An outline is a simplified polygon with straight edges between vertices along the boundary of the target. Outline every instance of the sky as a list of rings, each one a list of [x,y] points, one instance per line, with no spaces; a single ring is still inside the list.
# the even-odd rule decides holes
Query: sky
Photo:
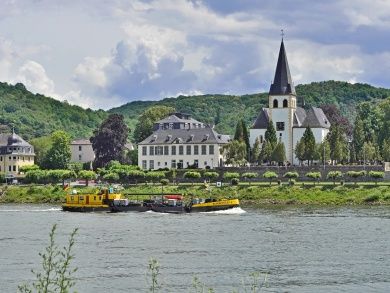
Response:
[[[280,29],[284,30],[284,40],[291,72],[295,85],[326,80],[338,80],[364,83],[390,88],[390,0],[224,0],[187,1],[179,0],[0,0],[0,81],[14,84],[21,81],[32,92],[39,93],[86,108],[99,109],[109,109],[136,100],[154,100],[181,95],[206,94],[247,94],[268,91],[274,75],[281,38]]]

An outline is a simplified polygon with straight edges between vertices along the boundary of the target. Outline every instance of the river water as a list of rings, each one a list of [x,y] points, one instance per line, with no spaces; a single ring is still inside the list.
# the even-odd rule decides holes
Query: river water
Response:
[[[0,210],[0,292],[16,292],[18,284],[33,280],[31,269],[39,269],[40,259],[38,255],[48,243],[48,234],[53,224],[58,223],[58,243],[65,244],[69,233],[75,226],[79,228],[74,251],[76,255],[74,263],[77,268],[75,289],[79,292],[146,292],[148,287],[147,265],[151,256],[161,263],[159,280],[164,288],[160,292],[191,292],[191,285],[194,275],[217,292],[232,292],[233,288],[244,292],[242,283],[250,283],[248,276],[254,272],[260,272],[260,281],[266,280],[262,292],[390,292],[390,207],[313,208],[299,207],[248,209],[243,213],[239,210],[227,213],[171,215],[148,212],[144,213],[111,214],[103,213],[77,213],[61,212],[58,206],[32,205],[1,205]]]

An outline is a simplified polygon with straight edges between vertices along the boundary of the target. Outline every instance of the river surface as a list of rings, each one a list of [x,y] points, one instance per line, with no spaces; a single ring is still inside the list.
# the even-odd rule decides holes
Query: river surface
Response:
[[[150,282],[147,267],[150,258],[156,258],[161,265],[159,280],[164,288],[159,292],[190,292],[194,275],[217,292],[232,292],[233,288],[244,292],[242,283],[250,284],[249,275],[254,272],[261,272],[260,279],[266,283],[261,292],[390,292],[390,207],[313,208],[299,207],[248,209],[243,214],[239,209],[227,214],[197,214],[171,215],[148,212],[144,213],[111,214],[103,213],[78,213],[62,212],[57,206],[35,205],[0,205],[0,292],[16,292],[18,284],[33,280],[31,269],[39,269],[40,259],[38,255],[48,243],[48,234],[53,224],[58,223],[58,236],[56,240],[62,245],[66,243],[67,236],[75,227],[79,228],[74,251],[76,256],[73,264],[79,268],[76,274],[76,290],[81,293],[116,292],[146,292]]]

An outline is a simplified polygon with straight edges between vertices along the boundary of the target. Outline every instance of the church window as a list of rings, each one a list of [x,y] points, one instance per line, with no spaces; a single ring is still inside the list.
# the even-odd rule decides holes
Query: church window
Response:
[[[276,122],[276,130],[279,131],[284,131],[285,129],[285,123],[283,122]]]
[[[276,99],[274,99],[273,104],[273,108],[278,108],[278,100]]]
[[[288,103],[287,99],[284,99],[283,102],[283,108],[287,108],[288,107]]]

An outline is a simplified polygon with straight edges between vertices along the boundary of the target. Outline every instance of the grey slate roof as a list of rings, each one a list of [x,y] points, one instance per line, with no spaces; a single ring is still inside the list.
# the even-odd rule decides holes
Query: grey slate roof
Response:
[[[297,107],[293,119],[293,128],[304,128],[308,127],[313,128],[324,128],[329,129],[331,125],[329,121],[321,108],[312,107],[306,110],[300,107]],[[268,125],[269,119],[269,108],[262,108],[251,129],[266,129]]]
[[[202,125],[204,124],[192,118],[187,119],[183,119],[174,114],[177,114],[175,113],[173,114],[170,114],[169,116],[162,119],[156,122],[157,124],[164,123],[191,123],[202,124]]]
[[[288,63],[285,49],[283,40],[282,40],[279,53],[276,70],[275,74],[274,81],[271,85],[269,93],[271,95],[282,95],[291,94],[296,95],[295,88],[293,84],[290,72]]]
[[[259,113],[259,114],[256,119],[252,126],[252,129],[264,129],[268,127],[269,117],[269,112],[268,114],[269,109],[267,108],[262,108]]]
[[[72,145],[90,145],[92,144],[89,139],[76,139],[72,141],[71,144]]]
[[[139,145],[147,145],[151,144],[155,145],[160,144],[173,144],[177,142],[184,144],[215,144],[213,143],[223,144],[228,143],[231,139],[229,135],[223,135],[219,134],[210,127],[204,127],[206,128],[186,129],[172,129],[158,130],[156,131],[146,139],[139,143]]]
[[[0,146],[20,146],[31,147],[31,145],[18,135],[14,133],[12,134],[6,134],[2,133],[4,134],[0,134]]]

